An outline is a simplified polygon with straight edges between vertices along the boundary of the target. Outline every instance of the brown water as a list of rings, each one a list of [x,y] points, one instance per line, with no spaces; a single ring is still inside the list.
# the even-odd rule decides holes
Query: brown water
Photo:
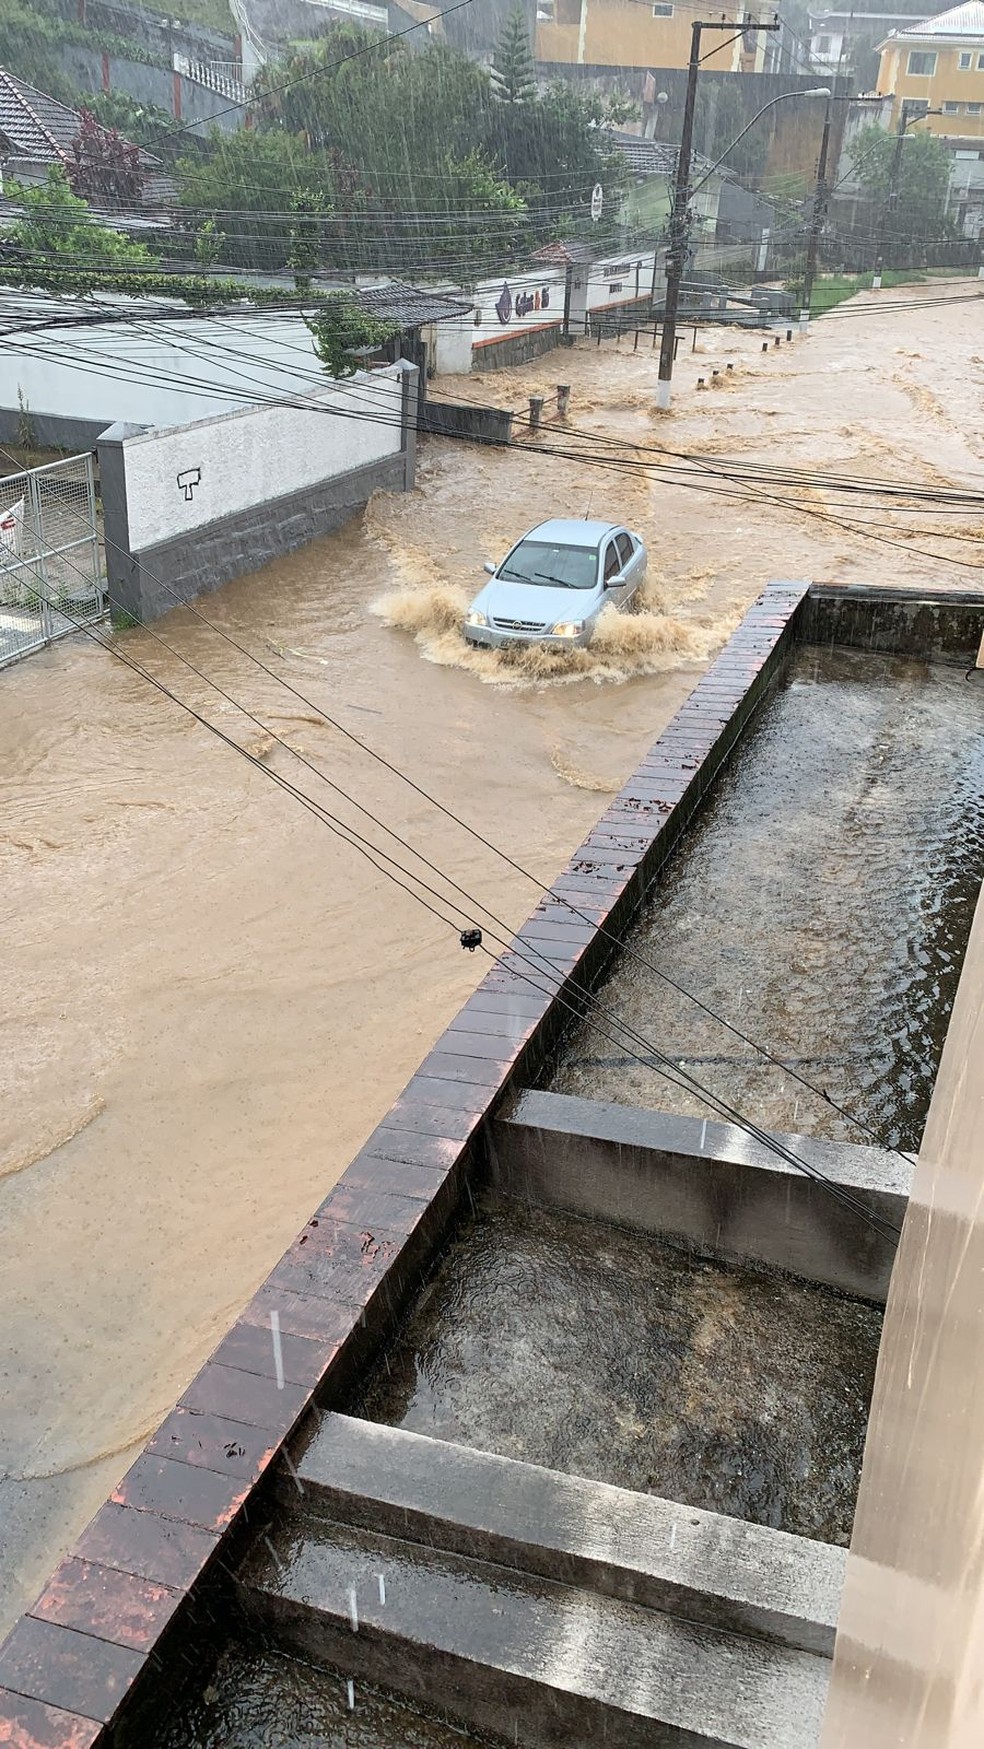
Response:
[[[887,1146],[918,1148],[984,869],[984,693],[962,670],[851,650],[802,648],[793,658],[787,682],[762,711],[628,940],[636,957],[625,957],[599,994],[606,1032],[586,1024],[570,1034],[549,1084],[557,1091],[713,1116],[698,1093],[675,1084],[646,1063],[646,1040],[714,1096],[770,1128],[860,1141],[872,1139],[841,1114],[848,1110]],[[642,1044],[612,1036],[610,1016],[632,1028]],[[758,1055],[747,1040],[763,1046],[810,1086]]]
[[[284,796],[99,649],[77,640],[0,674],[0,849],[6,949],[0,1076],[0,1376],[0,1630],[25,1604],[403,1084],[482,970],[439,925]],[[204,609],[313,700],[300,704],[181,610],[156,628],[436,860],[517,923],[535,899],[534,890],[322,724],[321,705],[549,881],[691,687],[704,656],[772,575],[893,583],[964,579],[970,573],[902,554],[780,506],[732,501],[571,464],[524,447],[500,454],[425,442],[418,493],[376,501],[363,521],[217,593]],[[968,482],[979,465],[980,359],[968,359],[966,306],[820,325],[807,341],[763,359],[752,335],[711,333],[698,360],[680,358],[678,410],[669,421],[650,417],[654,361],[592,348],[463,389],[513,405],[560,373],[573,384],[572,421],[630,442],[677,441],[689,447]],[[586,509],[638,525],[651,547],[656,624],[615,628],[640,649],[601,649],[575,677],[500,670],[454,643],[434,661],[370,611],[381,598],[419,590],[477,591],[483,561],[535,520]],[[291,758],[214,697],[208,711],[276,767],[316,787]],[[207,695],[146,633],[125,633],[123,644],[198,700]],[[696,398],[687,387],[712,354],[742,367],[730,392]],[[966,559],[967,542],[917,542]],[[932,386],[947,380],[945,408]]]
[[[881,1325],[880,1310],[763,1270],[725,1268],[637,1233],[518,1203],[483,1212],[452,1242],[401,1335],[391,1344],[353,1412],[409,1430],[831,1542],[848,1542]]]

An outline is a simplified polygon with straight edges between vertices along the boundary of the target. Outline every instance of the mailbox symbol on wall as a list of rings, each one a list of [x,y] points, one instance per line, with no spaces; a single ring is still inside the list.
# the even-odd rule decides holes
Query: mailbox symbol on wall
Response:
[[[194,490],[201,480],[201,471],[200,467],[186,469],[176,476],[178,488],[182,491],[185,500],[190,503],[193,499]]]

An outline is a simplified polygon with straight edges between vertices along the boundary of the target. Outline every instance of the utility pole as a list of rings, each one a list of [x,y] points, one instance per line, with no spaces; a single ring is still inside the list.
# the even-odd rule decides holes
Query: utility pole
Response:
[[[755,31],[778,31],[780,27],[777,16],[772,24],[759,25],[735,20],[693,22],[685,105],[669,231],[669,243],[666,260],[666,286],[657,387],[657,407],[664,411],[669,409],[680,294],[687,260],[690,222],[689,191],[697,84],[701,60],[701,38],[704,31],[730,31],[742,35]]]
[[[809,233],[801,302],[801,326],[809,321],[813,289],[818,261],[820,239],[826,214],[827,194],[827,167],[832,115],[831,104],[828,99],[825,111],[818,162],[814,206]]]
[[[900,175],[903,146],[908,128],[925,115],[943,113],[940,109],[931,110],[918,108],[909,115],[909,102],[902,100],[889,176],[889,182],[886,200],[882,209],[873,279],[873,289],[881,289],[884,244],[890,220],[895,218],[898,200],[898,184]]]

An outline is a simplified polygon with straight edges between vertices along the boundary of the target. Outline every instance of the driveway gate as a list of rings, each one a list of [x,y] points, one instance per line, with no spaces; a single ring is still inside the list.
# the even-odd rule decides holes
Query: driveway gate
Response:
[[[0,665],[51,642],[104,615],[106,605],[104,568],[96,502],[93,455],[86,454],[0,478]]]

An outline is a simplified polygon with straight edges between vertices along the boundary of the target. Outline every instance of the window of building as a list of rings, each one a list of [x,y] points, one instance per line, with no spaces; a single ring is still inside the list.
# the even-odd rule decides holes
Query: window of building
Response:
[[[911,76],[929,77],[934,75],[936,70],[937,56],[936,52],[922,51],[911,51],[908,58],[907,72]]]
[[[979,71],[984,70],[984,53],[978,54],[977,61],[977,68]]]
[[[668,18],[674,16],[674,5],[666,2],[666,0],[655,0],[652,9],[652,15],[656,18]]]
[[[960,112],[961,106],[958,102],[952,101],[944,101],[942,105],[943,114],[956,114]]]
[[[831,48],[831,43],[832,39],[828,34],[818,37],[815,51],[817,55],[822,56],[829,55]]]
[[[958,59],[958,66],[961,71],[972,70],[973,57],[971,52],[960,52]]]
[[[966,113],[969,115],[980,115],[982,110],[982,104],[979,102],[968,102],[966,106]]]

